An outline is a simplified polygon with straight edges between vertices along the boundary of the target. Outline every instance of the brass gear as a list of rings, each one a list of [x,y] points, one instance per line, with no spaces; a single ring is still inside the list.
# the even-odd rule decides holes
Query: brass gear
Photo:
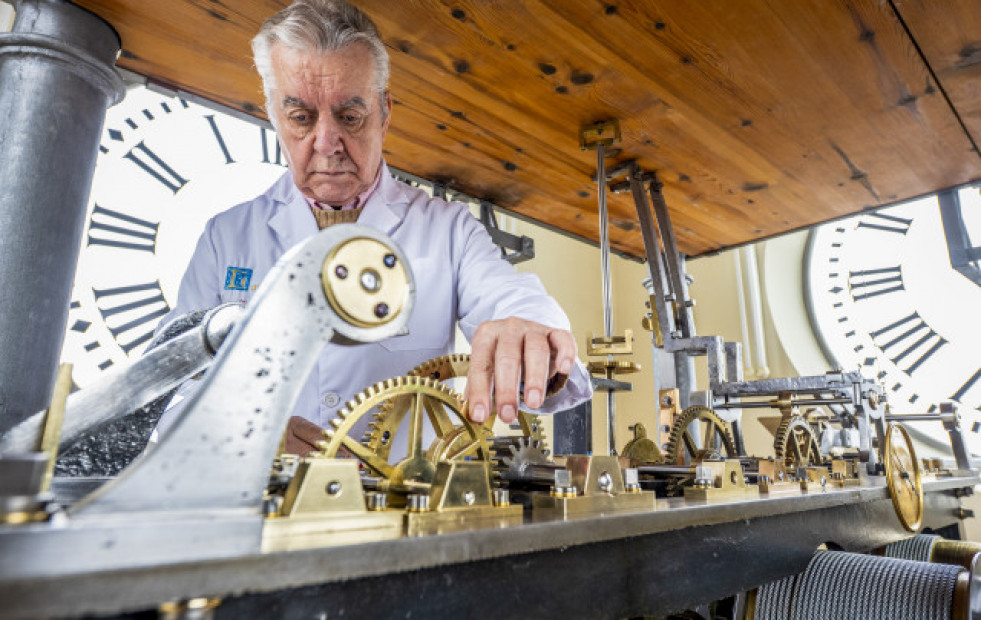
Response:
[[[421,376],[440,381],[446,381],[456,378],[465,377],[469,371],[471,358],[469,354],[452,354],[431,359],[417,366],[408,373],[409,376]],[[522,435],[538,442],[542,448],[548,448],[547,439],[541,419],[538,415],[519,410],[517,416],[517,421],[520,427]],[[490,415],[484,425],[489,437],[493,434],[495,415]]]
[[[813,465],[821,465],[824,461],[817,438],[811,427],[804,418],[798,415],[793,415],[783,419],[778,427],[774,442],[774,450],[776,459],[783,459],[788,466],[797,467],[805,467]]]
[[[916,455],[913,443],[905,428],[900,423],[890,423],[886,432],[882,458],[884,463],[886,482],[894,509],[902,525],[910,532],[917,532],[922,524],[924,504],[920,462]]]
[[[667,462],[671,464],[687,464],[705,457],[713,452],[711,448],[705,446],[715,445],[717,440],[726,458],[734,458],[738,456],[732,436],[724,421],[710,409],[700,406],[694,406],[684,410],[676,420],[672,428],[667,446]],[[697,447],[689,429],[690,424],[697,421],[703,424],[702,442],[703,448]]]
[[[392,378],[375,384],[354,397],[337,413],[324,433],[326,439],[319,446],[323,457],[335,457],[342,445],[360,460],[374,473],[395,483],[412,482],[430,483],[435,472],[435,464],[428,460],[422,444],[424,418],[428,417],[439,438],[456,428],[463,428],[459,436],[466,441],[447,458],[461,458],[473,456],[482,460],[490,460],[490,449],[483,435],[481,427],[470,422],[466,414],[467,405],[460,395],[438,381],[421,377],[406,376]],[[379,448],[368,443],[355,440],[348,435],[356,421],[376,408],[401,398],[407,404],[401,416],[387,420],[388,424],[385,428],[390,433]],[[397,464],[389,463],[391,440],[407,413],[409,416],[409,455]],[[372,428],[371,434],[382,436],[378,428]],[[456,416],[456,424],[445,424]],[[373,427],[378,423],[377,419],[371,423]]]

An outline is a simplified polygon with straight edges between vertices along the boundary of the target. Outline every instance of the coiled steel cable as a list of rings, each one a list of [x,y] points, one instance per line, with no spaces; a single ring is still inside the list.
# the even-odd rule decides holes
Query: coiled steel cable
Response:
[[[896,558],[924,562],[931,562],[935,543],[942,537],[935,535],[920,534],[885,546],[884,557]]]
[[[946,620],[951,618],[956,581],[961,569],[955,566],[832,551],[819,551],[811,560],[806,570],[800,574],[760,587],[756,598],[755,617],[760,620],[780,619],[807,620],[830,618],[845,620]]]

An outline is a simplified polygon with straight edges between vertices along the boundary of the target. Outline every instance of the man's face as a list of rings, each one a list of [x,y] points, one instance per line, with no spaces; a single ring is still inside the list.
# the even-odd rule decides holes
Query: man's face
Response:
[[[272,63],[276,86],[271,97],[272,113],[275,117],[278,134],[296,184],[304,195],[326,204],[343,205],[369,188],[374,181],[381,161],[382,143],[389,124],[391,101],[388,97],[383,110],[374,86],[374,64],[367,46],[357,43],[332,53],[298,51],[278,44],[272,50]]]

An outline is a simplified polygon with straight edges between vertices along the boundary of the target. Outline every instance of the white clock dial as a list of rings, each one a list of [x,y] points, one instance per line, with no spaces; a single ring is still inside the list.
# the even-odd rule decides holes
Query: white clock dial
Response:
[[[977,405],[981,404],[981,329],[977,329],[977,318],[981,309],[981,287],[951,268],[936,196],[930,197],[818,227],[812,232],[805,278],[813,324],[833,364],[849,371],[860,367],[866,375],[877,378],[884,386],[891,409],[898,413],[935,412],[942,401],[956,401],[966,420],[967,434],[975,452],[980,451]],[[981,201],[977,188],[965,188],[959,191],[965,213],[981,210]],[[939,423],[923,423],[921,430],[941,440],[946,437]],[[978,219],[966,218],[968,226],[977,225]],[[981,239],[981,230],[974,230],[971,238]]]
[[[140,354],[145,348],[159,319],[175,304],[179,281],[208,218],[267,189],[287,169],[273,131],[176,98],[169,98],[141,88],[129,91],[124,101],[109,110],[103,132],[75,282],[62,360],[74,364],[73,378],[78,386],[88,385],[104,371]]]

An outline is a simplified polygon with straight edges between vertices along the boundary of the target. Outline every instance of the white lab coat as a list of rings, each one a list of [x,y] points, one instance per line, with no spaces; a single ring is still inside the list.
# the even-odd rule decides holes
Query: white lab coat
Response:
[[[414,272],[416,287],[415,307],[408,322],[409,334],[377,343],[348,346],[328,344],[306,384],[293,415],[300,415],[323,427],[351,397],[376,382],[405,373],[427,359],[453,352],[456,321],[469,341],[481,322],[513,316],[569,330],[569,320],[535,275],[518,273],[503,259],[482,224],[473,217],[465,205],[430,197],[423,191],[394,179],[384,166],[379,186],[366,202],[358,223],[390,235],[401,247]],[[319,231],[307,203],[287,171],[271,188],[253,200],[234,207],[212,218],[207,224],[180,285],[177,304],[160,325],[181,314],[230,302],[248,302],[267,273],[288,249]],[[564,389],[547,400],[538,412],[548,413],[573,407],[592,395],[591,383],[585,368],[577,362]],[[231,279],[231,284],[248,290],[227,289],[229,269],[252,269],[250,282]],[[175,416],[169,411],[162,419],[157,431],[163,432]],[[350,433],[359,439],[367,418]]]

